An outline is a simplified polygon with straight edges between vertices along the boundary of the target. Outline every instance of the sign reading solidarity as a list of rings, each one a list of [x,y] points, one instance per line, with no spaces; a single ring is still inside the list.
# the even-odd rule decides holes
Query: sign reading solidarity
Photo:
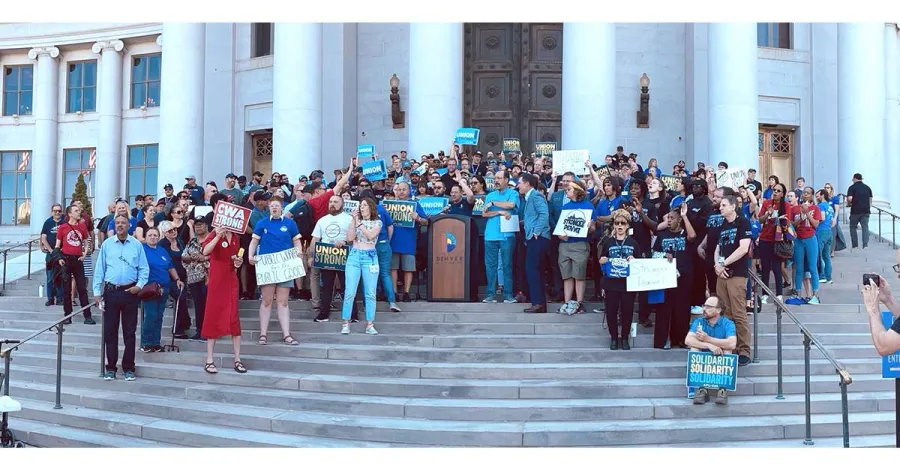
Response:
[[[584,164],[589,158],[589,150],[557,150],[553,151],[553,169],[557,175],[562,175],[567,172],[572,172],[579,177],[590,173]]]
[[[313,267],[326,270],[344,271],[349,253],[349,247],[346,245],[340,248],[328,243],[320,242],[316,242],[314,249],[314,254]]]
[[[371,181],[383,180],[387,178],[387,169],[384,160],[378,160],[366,162],[361,165],[363,177]]]
[[[709,352],[688,352],[687,369],[687,379],[686,383],[687,387],[714,389],[724,389],[730,391],[735,391],[736,387],[738,364],[738,355],[732,354],[715,355]]]
[[[375,153],[375,146],[370,144],[364,144],[362,145],[358,145],[357,157],[364,158],[372,158]]]
[[[455,138],[455,143],[462,145],[477,145],[479,140],[480,129],[476,128],[459,128],[456,133]]]
[[[220,227],[231,232],[239,234],[245,233],[249,222],[250,210],[241,206],[221,201],[215,207],[212,225],[215,228]]]
[[[298,255],[297,249],[293,248],[279,252],[256,256],[256,263],[255,267],[257,284],[261,286],[269,284],[276,284],[297,279],[306,275],[302,260]]]
[[[676,263],[667,261],[664,257],[663,259],[634,259],[630,262],[629,267],[630,272],[627,281],[627,292],[662,290],[677,287],[677,274]]]
[[[445,197],[435,197],[423,197],[418,200],[419,204],[427,216],[430,216],[440,214],[444,208],[448,204],[449,198]]]
[[[513,152],[517,152],[516,153],[520,152],[520,138],[503,138],[503,153]]]
[[[412,228],[415,227],[416,203],[408,201],[393,201],[385,200],[382,204],[385,210],[390,214],[395,226],[400,227]]]
[[[535,152],[536,156],[543,157],[547,157],[552,156],[554,151],[556,151],[557,146],[557,142],[537,142],[534,144],[535,148]]]
[[[554,230],[553,235],[564,235],[570,237],[586,238],[588,235],[592,211],[587,209],[572,209],[561,211],[559,220]]]

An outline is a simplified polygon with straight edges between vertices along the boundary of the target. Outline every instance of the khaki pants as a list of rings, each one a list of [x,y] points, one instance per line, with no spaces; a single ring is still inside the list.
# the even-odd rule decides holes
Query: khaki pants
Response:
[[[717,283],[716,292],[725,306],[725,315],[734,321],[736,330],[737,341],[735,353],[749,357],[751,357],[751,332],[748,319],[746,312],[746,289],[747,277],[733,277],[726,279],[719,277]]]

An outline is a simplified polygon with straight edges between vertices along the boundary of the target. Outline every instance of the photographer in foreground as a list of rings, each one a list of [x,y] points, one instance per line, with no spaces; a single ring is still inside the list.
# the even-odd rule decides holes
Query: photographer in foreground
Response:
[[[888,355],[900,350],[900,303],[892,294],[886,279],[872,274],[872,278],[866,278],[867,283],[863,284],[862,293],[868,315],[873,344],[880,356]],[[890,329],[884,329],[879,304],[884,304],[890,311],[895,319]],[[894,271],[900,273],[900,250],[897,257],[898,264],[893,266]]]

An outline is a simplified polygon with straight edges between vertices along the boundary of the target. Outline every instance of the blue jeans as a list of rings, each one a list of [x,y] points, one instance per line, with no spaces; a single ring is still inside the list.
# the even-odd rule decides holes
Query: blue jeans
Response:
[[[148,300],[141,301],[144,313],[141,329],[141,346],[148,346],[161,345],[161,331],[169,292],[168,287],[164,287],[162,296]]]
[[[501,241],[485,241],[485,259],[487,282],[487,298],[493,298],[496,288],[496,284],[498,276],[498,268],[502,270],[504,282],[503,289],[503,295],[505,299],[514,299],[513,295],[512,256],[515,243],[515,238],[507,238]]]
[[[813,293],[817,293],[819,289],[819,279],[817,266],[819,257],[819,247],[817,238],[814,234],[812,237],[805,239],[795,239],[794,244],[794,257],[795,283],[794,287],[799,293],[802,289],[804,276],[805,272],[809,272],[811,276],[811,284]]]
[[[392,251],[389,242],[375,244],[376,248],[381,282],[388,303],[395,303],[395,293],[391,276],[391,265]]]
[[[830,231],[819,234],[817,233],[819,256],[818,268],[825,280],[832,281],[832,271],[831,248],[834,242],[834,238]]]
[[[365,298],[366,321],[374,322],[376,307],[376,288],[380,275],[379,262],[376,250],[367,250],[351,248],[345,267],[345,287],[342,312],[342,318],[345,322],[350,320],[360,279],[362,277]],[[327,302],[325,299],[320,302]]]
[[[46,270],[46,284],[45,288],[48,301],[54,302],[58,304],[63,304],[63,289],[61,285],[53,285],[52,280],[52,270]],[[45,257],[45,266],[50,257],[50,253],[47,253]]]

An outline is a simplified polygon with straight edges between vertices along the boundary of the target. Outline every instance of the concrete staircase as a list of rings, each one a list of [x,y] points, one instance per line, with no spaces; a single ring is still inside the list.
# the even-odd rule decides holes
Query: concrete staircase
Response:
[[[524,314],[524,305],[485,304],[405,303],[402,313],[389,313],[381,302],[376,322],[380,336],[363,335],[363,324],[353,324],[353,334],[341,337],[337,312],[327,324],[313,323],[308,301],[292,303],[292,331],[300,346],[279,345],[280,333],[274,318],[269,330],[270,346],[258,346],[257,302],[241,302],[243,333],[242,357],[250,372],[242,376],[231,369],[230,341],[217,344],[217,376],[202,372],[206,344],[180,340],[181,353],[138,354],[137,382],[100,380],[100,327],[76,323],[65,328],[62,410],[54,410],[56,337],[48,332],[12,354],[11,395],[22,402],[23,410],[9,420],[19,439],[33,446],[142,447],[372,447],[395,446],[694,446],[701,441],[709,447],[710,428],[715,428],[715,446],[802,447],[805,432],[802,336],[790,321],[784,320],[784,400],[776,400],[776,330],[773,306],[768,304],[759,317],[759,363],[741,368],[738,387],[726,406],[694,406],[685,396],[685,351],[651,349],[652,331],[641,328],[632,351],[611,351],[601,315]],[[864,271],[876,271],[893,280],[894,251],[875,241],[867,251],[839,253],[835,260],[835,284],[822,286],[822,306],[800,306],[792,309],[854,376],[849,389],[851,446],[894,446],[893,383],[880,377],[880,359],[872,346],[858,288]],[[812,348],[812,405],[814,446],[841,446],[841,407],[838,380],[831,365]],[[48,308],[35,296],[41,275],[11,284],[13,293],[0,299],[0,337],[21,338],[61,316],[61,307]],[[167,314],[164,332],[171,328],[171,309]]]

